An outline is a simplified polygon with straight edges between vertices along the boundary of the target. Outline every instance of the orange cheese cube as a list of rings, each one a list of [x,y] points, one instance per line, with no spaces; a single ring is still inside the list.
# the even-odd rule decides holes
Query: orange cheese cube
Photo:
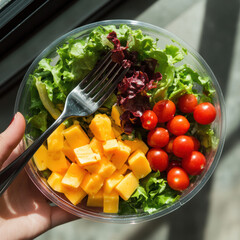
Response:
[[[64,135],[63,137],[62,131],[63,131],[65,127],[62,123],[47,139],[48,151],[61,151],[63,147],[64,139]]]
[[[120,141],[118,141],[119,148],[116,150],[111,159],[112,163],[115,165],[117,169],[120,169],[124,164],[127,160],[130,154],[131,150],[132,149]]]
[[[121,119],[120,121],[121,112],[122,112],[120,107],[117,105],[113,105],[112,107],[111,116],[114,121],[116,125],[121,126]]]
[[[119,147],[118,143],[116,139],[111,139],[109,140],[108,140],[102,144],[104,152],[108,154],[113,154],[115,151],[119,149]]]
[[[48,168],[53,172],[65,173],[67,170],[70,164],[66,158],[62,151],[57,151],[59,152],[48,152],[48,158],[46,160],[46,164],[47,168]]]
[[[66,140],[65,140],[63,144],[63,148],[62,151],[68,159],[72,161],[72,162],[76,162],[76,159],[77,157],[74,151],[70,146]]]
[[[67,186],[75,188],[78,188],[80,185],[84,177],[87,172],[76,164],[77,163],[72,163],[65,174],[62,180],[62,183]]]
[[[103,207],[103,191],[101,188],[97,193],[92,195],[88,195],[87,204],[87,206],[92,207]]]
[[[140,150],[136,150],[129,158],[128,161],[129,165],[129,169],[131,169],[134,174],[138,179],[143,178],[148,175],[151,171],[151,168],[149,162],[146,157],[144,153]]]
[[[116,173],[124,175],[127,171],[128,169],[128,165],[126,164],[124,164],[121,168],[115,171]]]
[[[110,193],[118,183],[122,180],[124,176],[121,174],[114,172],[110,177],[105,180],[104,185],[104,193]]]
[[[100,168],[97,173],[101,176],[101,177],[106,178],[112,175],[113,173],[116,169],[116,167],[114,166],[115,165],[105,159],[103,159],[103,161],[99,164],[101,164]]]
[[[84,170],[85,168],[88,172],[93,173],[98,173],[98,172],[101,167],[100,161],[96,163],[90,165],[84,166]]]
[[[148,146],[141,140],[136,138],[132,141],[129,140],[125,140],[122,142],[131,148],[131,153],[139,149],[139,150],[143,150],[141,151],[145,154],[147,153],[149,149]]]
[[[131,172],[125,176],[115,188],[119,194],[122,198],[122,199],[127,200],[129,199],[131,195],[132,195],[139,185],[139,182],[135,175]]]
[[[41,145],[39,149],[36,152],[33,157],[34,159],[34,161],[39,171],[42,171],[47,169],[46,162],[47,157],[48,159],[48,152],[47,148],[43,145]]]
[[[47,181],[51,188],[56,191],[59,192],[63,193],[65,190],[65,188],[61,181],[62,181],[63,175],[59,173],[55,172],[52,172]]]
[[[93,153],[93,152],[89,144],[88,144],[81,147],[75,148],[74,151],[77,157],[77,164],[79,164],[79,166],[85,166],[93,164],[97,162],[101,159],[99,154]]]
[[[94,153],[96,153],[100,155],[101,156],[105,155],[104,154],[103,145],[102,147],[102,142],[98,140],[96,139],[98,138],[93,137],[90,143],[90,146]]]
[[[84,178],[81,184],[82,189],[88,194],[95,194],[100,190],[103,185],[103,181],[102,177],[97,174],[91,174],[87,173]]]
[[[115,191],[110,192],[112,193],[104,193],[103,196],[103,212],[108,213],[117,213],[119,208],[119,196],[117,192]]]
[[[80,203],[84,198],[87,194],[83,189],[79,187],[80,188],[74,189],[76,188],[67,188],[64,192],[64,194],[69,201],[74,205],[76,205]]]
[[[89,127],[93,134],[98,140],[103,141],[104,141],[115,138],[114,137],[114,135],[112,131],[111,122],[110,118],[105,114],[99,114],[95,115],[90,124]]]
[[[80,125],[76,124],[73,125],[63,131],[63,134],[71,148],[74,149],[85,145],[89,143],[90,141],[89,137],[87,135],[81,127]]]

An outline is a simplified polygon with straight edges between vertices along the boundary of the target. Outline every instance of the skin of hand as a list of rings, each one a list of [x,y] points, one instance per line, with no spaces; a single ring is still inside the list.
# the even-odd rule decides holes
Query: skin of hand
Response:
[[[24,169],[23,169],[13,182],[0,198],[0,235],[2,240],[25,239],[31,239],[56,226],[76,219],[78,218],[56,206],[50,206],[48,201],[34,185],[28,177]],[[21,141],[25,130],[25,120],[21,113],[17,113],[14,117],[13,120],[9,126],[4,132],[0,134],[0,169],[2,169],[22,153]]]

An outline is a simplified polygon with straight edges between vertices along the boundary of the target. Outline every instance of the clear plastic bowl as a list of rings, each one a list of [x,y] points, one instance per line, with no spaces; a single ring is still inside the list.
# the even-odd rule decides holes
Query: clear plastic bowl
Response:
[[[82,203],[76,206],[72,205],[64,196],[55,192],[49,187],[44,178],[40,175],[32,160],[26,165],[25,169],[31,179],[38,189],[51,201],[63,209],[71,213],[80,217],[92,220],[104,222],[123,223],[137,223],[154,219],[161,217],[177,209],[195,196],[206,183],[214,171],[218,162],[223,148],[225,137],[225,107],[222,93],[218,83],[212,71],[202,57],[193,49],[187,44],[173,34],[159,27],[149,24],[132,20],[109,20],[105,21],[97,22],[80,27],[62,36],[49,45],[32,63],[24,77],[18,93],[15,105],[15,112],[19,111],[25,116],[27,116],[30,103],[30,96],[28,80],[29,76],[37,66],[38,62],[44,57],[53,58],[57,56],[56,49],[71,38],[85,38],[96,27],[100,25],[104,26],[109,25],[114,25],[127,24],[133,29],[141,29],[143,33],[149,35],[155,39],[159,39],[158,43],[159,47],[163,48],[168,44],[174,44],[173,39],[180,44],[180,45],[188,50],[188,54],[182,62],[189,65],[202,76],[208,76],[210,79],[216,91],[216,94],[213,101],[217,111],[217,116],[211,127],[216,131],[216,137],[220,139],[217,149],[213,150],[206,156],[207,160],[207,165],[204,171],[199,175],[194,183],[189,186],[182,194],[180,199],[170,206],[164,208],[160,208],[156,213],[150,215],[146,213],[131,215],[127,215],[109,214],[103,213],[101,209],[87,207]],[[28,143],[25,138],[25,143],[27,146]]]

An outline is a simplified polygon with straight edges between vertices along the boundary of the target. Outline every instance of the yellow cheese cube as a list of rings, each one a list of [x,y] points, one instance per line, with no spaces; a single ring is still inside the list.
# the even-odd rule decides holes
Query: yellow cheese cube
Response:
[[[67,170],[70,164],[66,158],[62,151],[57,151],[59,152],[48,152],[48,158],[46,160],[46,164],[47,168],[48,168],[53,172],[65,173]]]
[[[112,154],[116,152],[117,149],[118,151],[119,147],[118,143],[116,139],[111,139],[109,140],[108,140],[102,144],[104,152],[108,154]]]
[[[149,148],[148,147],[142,140],[135,138],[137,139],[132,140],[134,141],[126,140],[125,140],[122,142],[131,148],[131,153],[139,149],[143,151],[142,152],[145,154],[147,153]]]
[[[124,164],[121,168],[115,171],[116,173],[124,175],[127,171],[128,169],[128,165],[126,164]]]
[[[47,139],[48,151],[61,151],[63,147],[64,137],[62,133],[62,132],[63,131],[65,127],[62,123]]]
[[[118,212],[119,204],[119,196],[117,192],[115,191],[110,192],[112,193],[104,193],[103,196],[103,212],[108,213],[116,213]]]
[[[138,178],[131,172],[125,176],[115,188],[119,194],[124,200],[128,200],[130,197],[134,192],[137,188],[139,184]]]
[[[74,205],[76,205],[80,203],[84,198],[87,194],[83,189],[79,187],[80,188],[74,189],[76,188],[66,188],[68,189],[64,191],[64,194],[69,201]]]
[[[47,169],[46,162],[47,157],[48,159],[48,152],[47,148],[43,145],[41,145],[39,149],[36,152],[33,157],[34,159],[34,161],[39,171],[42,171]]]
[[[74,151],[70,146],[66,140],[65,140],[63,144],[63,148],[62,151],[68,159],[72,161],[72,162],[76,162],[76,159],[77,157]]]
[[[102,147],[102,142],[97,139],[98,138],[93,137],[90,143],[90,146],[94,153],[100,154],[100,156],[103,156],[104,154],[103,145]]]
[[[129,169],[131,169],[135,176],[140,179],[140,178],[144,178],[146,176],[151,172],[151,168],[149,162],[146,157],[144,153],[140,150],[136,150],[129,158],[128,161],[129,165]]]
[[[63,131],[63,134],[71,148],[74,149],[85,145],[89,143],[90,141],[89,137],[87,135],[81,127],[80,125],[76,124],[73,125]]]
[[[96,163],[90,165],[84,166],[84,170],[85,168],[88,172],[93,173],[98,173],[98,172],[101,167],[100,161]]]
[[[101,176],[101,177],[106,178],[112,175],[113,173],[116,169],[116,167],[114,166],[115,165],[105,159],[103,159],[103,161],[99,164],[101,164],[100,168],[97,173]]]
[[[113,173],[110,177],[105,180],[104,185],[104,192],[106,193],[110,193],[118,183],[122,180],[124,176],[121,174],[117,173]]]
[[[114,121],[116,125],[121,126],[121,119],[120,121],[121,112],[122,112],[120,107],[117,105],[113,105],[111,113],[111,116]]]
[[[99,154],[93,153],[93,152],[89,144],[88,144],[81,147],[75,148],[74,151],[77,157],[77,164],[79,164],[79,166],[85,166],[93,164],[99,161],[101,158]]]
[[[127,160],[130,154],[131,150],[132,149],[120,141],[118,141],[119,148],[116,150],[111,159],[112,163],[115,165],[117,169],[120,169],[124,164]]]
[[[51,188],[56,191],[59,192],[63,193],[65,190],[65,188],[61,181],[62,181],[63,175],[59,173],[55,172],[52,172],[47,181]]]
[[[92,207],[103,207],[103,191],[101,188],[97,193],[92,195],[88,195],[87,204],[87,206]]]
[[[81,184],[82,189],[88,194],[95,194],[100,190],[103,185],[103,181],[102,177],[97,174],[91,174],[87,173],[84,178]]]
[[[97,139],[101,141],[105,141],[111,139],[112,139],[115,137],[113,133],[111,125],[111,121],[109,117],[105,114],[99,114],[95,115],[90,124],[89,127],[93,134]]]
[[[62,180],[62,183],[67,186],[75,188],[78,188],[80,185],[84,177],[87,172],[76,164],[77,163],[72,163],[68,169]]]

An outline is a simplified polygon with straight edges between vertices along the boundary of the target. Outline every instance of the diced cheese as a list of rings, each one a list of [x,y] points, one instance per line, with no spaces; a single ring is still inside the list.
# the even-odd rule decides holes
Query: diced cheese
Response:
[[[144,178],[146,176],[151,172],[151,168],[149,162],[146,157],[144,153],[140,150],[136,150],[129,158],[128,161],[129,165],[129,169],[131,169],[135,176],[140,179],[140,178]]]
[[[67,186],[75,188],[78,188],[80,185],[84,177],[87,172],[76,164],[77,163],[72,163],[68,169],[62,180],[62,183]]]
[[[47,148],[43,145],[41,145],[39,149],[36,152],[33,157],[34,159],[34,161],[39,171],[42,171],[47,169],[46,162],[46,161],[48,157],[48,152]]]
[[[105,180],[104,185],[104,192],[106,193],[110,193],[118,183],[122,180],[124,176],[121,174],[117,173],[113,173],[110,177]]]
[[[94,174],[87,173],[84,178],[81,184],[82,189],[88,194],[95,194],[100,190],[103,185],[103,180],[101,176],[97,174],[92,173]]]
[[[80,203],[84,198],[87,194],[81,187],[80,187],[76,189],[74,188],[68,188],[64,193],[64,194],[69,201],[74,205],[76,205]]]
[[[102,147],[102,142],[97,139],[98,138],[93,137],[91,141],[90,142],[90,146],[94,153],[96,153],[100,155],[101,156],[105,155],[104,154],[103,145]]]
[[[104,160],[99,164],[101,164],[100,168],[97,173],[101,176],[101,177],[106,178],[112,175],[113,173],[116,169],[117,168],[113,165],[115,164],[113,164],[105,159],[106,160],[102,159]]]
[[[143,150],[141,151],[145,154],[147,153],[149,148],[148,147],[142,140],[135,138],[137,139],[132,140],[134,141],[126,140],[125,140],[122,142],[131,148],[131,153],[139,149],[139,150]]]
[[[76,162],[76,159],[77,157],[74,151],[70,146],[66,140],[65,140],[63,144],[63,148],[62,151],[68,159],[72,161],[72,162]]]
[[[96,194],[88,195],[87,204],[87,206],[92,207],[103,207],[103,190],[101,190],[103,189],[99,190]]]
[[[80,125],[76,124],[73,125],[63,131],[63,134],[71,148],[74,149],[85,145],[89,143],[90,141],[89,137],[87,135],[81,127]]]
[[[48,168],[53,172],[65,173],[70,165],[70,164],[66,158],[62,151],[57,151],[59,152],[48,152],[48,158],[46,160],[46,164],[47,168]]]
[[[116,152],[116,150],[120,149],[119,148],[118,141],[115,139],[112,139],[108,140],[102,144],[104,152],[108,154],[112,154]]]
[[[108,213],[116,213],[118,212],[119,204],[119,196],[117,192],[115,191],[110,192],[112,193],[104,193],[103,196],[103,212]]]
[[[127,201],[137,188],[139,184],[138,178],[131,172],[125,176],[115,188],[119,194],[122,198],[123,199]]]
[[[116,166],[117,169],[120,169],[124,164],[127,160],[130,154],[131,150],[132,149],[123,143],[124,142],[118,141],[119,148],[117,149],[111,158],[112,163]]]
[[[63,149],[64,137],[62,133],[63,129],[64,130],[65,127],[62,123],[47,139],[48,151],[61,151]]]
[[[96,163],[101,159],[100,155],[93,152],[89,144],[88,144],[78,148],[73,149],[77,157],[77,164],[80,166],[85,166],[90,165]]]
[[[127,171],[128,169],[128,165],[126,164],[124,164],[121,168],[115,171],[116,173],[124,175]]]
[[[52,172],[47,181],[51,188],[55,191],[63,193],[66,190],[64,186],[61,181],[62,181],[63,175],[59,173],[55,172]]]

